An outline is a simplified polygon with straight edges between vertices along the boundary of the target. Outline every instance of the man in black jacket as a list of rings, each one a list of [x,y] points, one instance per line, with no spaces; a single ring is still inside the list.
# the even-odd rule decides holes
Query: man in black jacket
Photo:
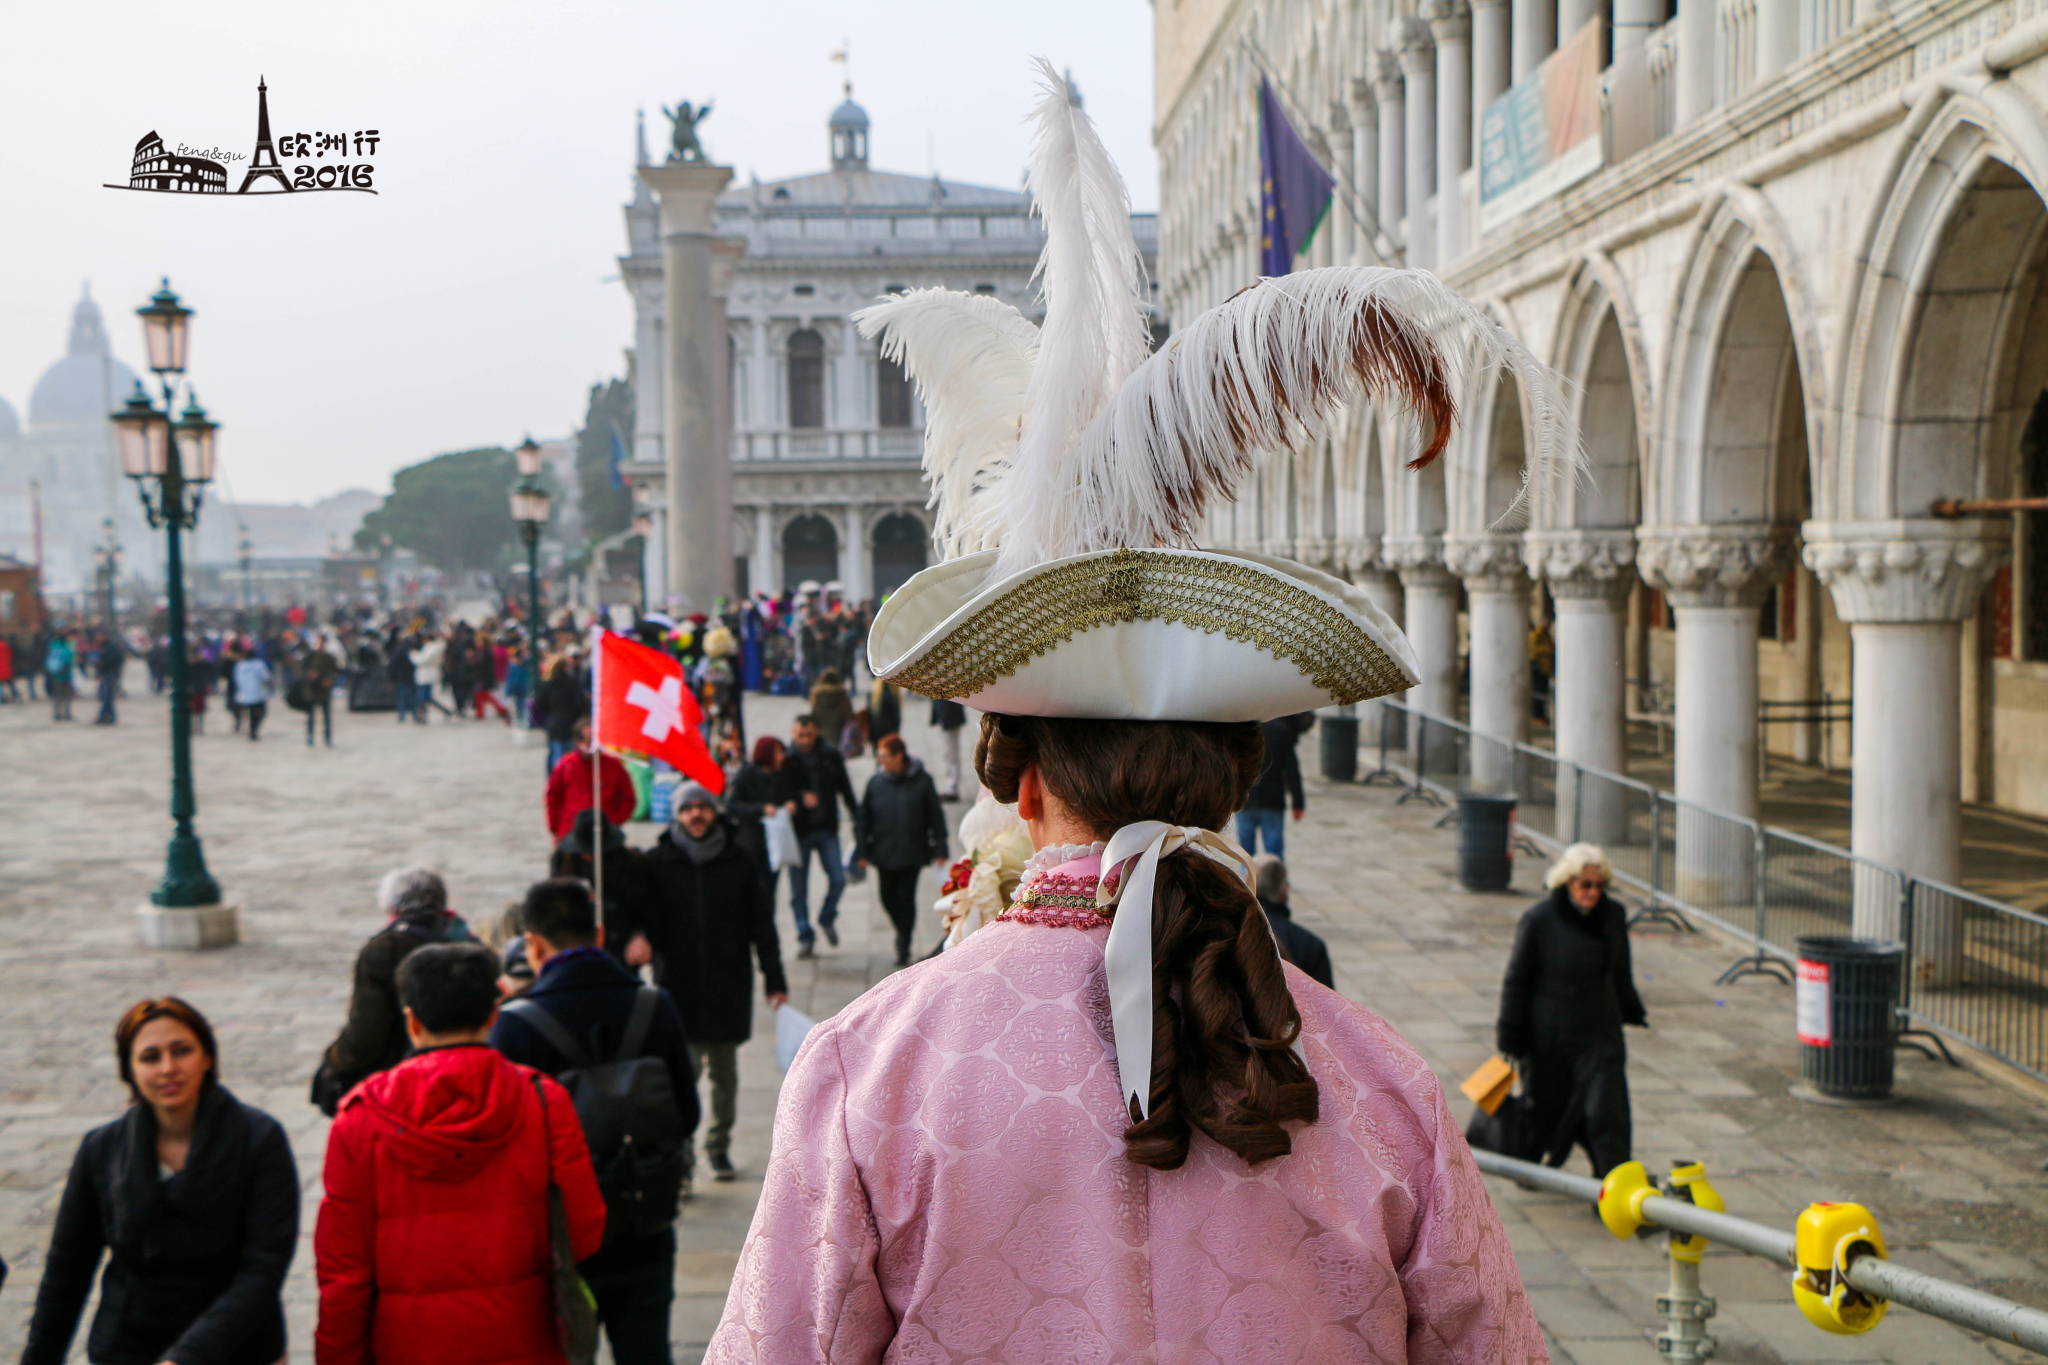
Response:
[[[887,736],[875,746],[880,771],[871,777],[856,818],[857,858],[862,865],[871,864],[877,869],[879,896],[896,929],[898,967],[907,966],[917,915],[917,881],[923,865],[929,862],[942,867],[948,862],[949,839],[943,807],[932,778],[919,761],[908,755],[900,735]]]
[[[800,847],[800,862],[790,870],[790,896],[794,920],[800,927],[808,921],[808,869],[814,852],[818,856],[829,883],[816,923],[830,944],[837,947],[836,918],[847,878],[839,840],[840,799],[850,814],[859,808],[842,755],[833,745],[822,742],[815,720],[808,712],[796,718],[792,735],[793,743],[786,760],[809,777],[809,789],[792,816]],[[811,942],[802,940],[797,954],[801,959],[812,956]]]
[[[1312,712],[1265,721],[1261,727],[1265,753],[1262,769],[1237,817],[1238,842],[1247,852],[1258,853],[1261,836],[1267,853],[1284,858],[1286,808],[1291,798],[1293,819],[1300,821],[1305,813],[1305,795],[1296,750],[1297,738],[1314,724]]]
[[[539,1009],[581,1047],[590,1064],[627,1059],[621,1052],[643,984],[605,950],[590,887],[578,878],[556,878],[532,886],[522,906],[525,949],[537,976],[518,1009],[501,1009],[489,1043],[509,1059],[557,1077],[578,1065],[520,1010]],[[578,1266],[592,1293],[618,1365],[669,1365],[676,1240],[673,1228],[640,1235],[622,1234],[609,1225],[602,1250]],[[685,1151],[701,1114],[684,1024],[666,991],[659,991],[652,1023],[634,1056],[657,1057],[665,1064],[675,1096]],[[599,1165],[613,1153],[592,1152]]]
[[[1269,854],[1258,854],[1253,859],[1255,895],[1266,915],[1284,958],[1324,986],[1334,989],[1333,973],[1327,946],[1321,937],[1292,920],[1286,866],[1279,857]]]
[[[771,1010],[787,1002],[788,996],[768,887],[755,859],[739,846],[737,825],[717,809],[716,798],[700,784],[685,782],[678,790],[676,823],[645,856],[655,887],[645,934],[655,955],[657,980],[671,991],[681,1013],[697,1075],[709,1072],[712,1084],[712,1122],[705,1135],[705,1152],[716,1181],[730,1181],[737,1175],[728,1155],[736,1115],[738,1047],[751,1036],[753,1017],[751,984],[756,957]]]
[[[313,1102],[332,1118],[341,1098],[364,1078],[397,1065],[411,1051],[396,987],[397,967],[417,948],[433,943],[467,940],[472,937],[464,921],[448,909],[446,887],[440,876],[427,868],[411,868],[387,873],[379,887],[379,900],[391,922],[366,942],[357,957],[347,1020],[340,1034],[327,1050],[314,1081]]]

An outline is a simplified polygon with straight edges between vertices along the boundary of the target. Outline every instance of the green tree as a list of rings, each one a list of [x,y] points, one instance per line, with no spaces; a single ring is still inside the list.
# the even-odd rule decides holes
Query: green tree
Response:
[[[635,424],[635,398],[631,385],[622,378],[591,386],[585,422],[577,437],[576,466],[580,494],[583,528],[589,545],[625,530],[632,524],[631,489],[613,484],[614,433],[626,459],[632,458],[630,445]]]
[[[510,564],[519,546],[517,531],[509,516],[508,492],[516,477],[515,457],[501,446],[442,454],[395,473],[392,493],[380,507],[366,516],[354,539],[357,548],[374,552],[388,533],[394,546],[410,549],[432,565],[449,572],[490,571]]]

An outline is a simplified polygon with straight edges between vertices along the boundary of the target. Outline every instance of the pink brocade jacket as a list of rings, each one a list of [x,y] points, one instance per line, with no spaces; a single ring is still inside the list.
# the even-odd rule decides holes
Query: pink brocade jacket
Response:
[[[1306,1057],[1320,1088],[1320,1121],[1292,1126],[1293,1152],[1255,1168],[1199,1133],[1183,1168],[1154,1172],[1125,1159],[1103,960],[1107,931],[997,920],[936,959],[891,976],[811,1033],[781,1087],[770,1168],[707,1362],[854,1362],[1238,1365],[1338,1362],[1544,1363],[1548,1357],[1498,1217],[1432,1072],[1381,1018],[1285,968],[1304,1021]]]

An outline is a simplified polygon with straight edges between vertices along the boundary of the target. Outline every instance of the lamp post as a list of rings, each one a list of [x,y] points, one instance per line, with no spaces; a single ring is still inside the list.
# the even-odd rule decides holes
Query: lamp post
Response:
[[[550,498],[540,483],[541,455],[539,446],[529,435],[514,451],[519,476],[510,493],[511,515],[518,524],[527,551],[529,598],[528,637],[529,669],[538,669],[543,632],[538,564],[538,545],[550,513]]]
[[[115,523],[112,517],[103,519],[103,541],[95,553],[99,567],[104,576],[104,616],[108,630],[117,634],[119,629],[116,602],[116,591],[119,563],[122,548],[118,543]]]
[[[203,947],[234,941],[233,909],[220,912],[221,890],[207,869],[193,821],[196,807],[191,769],[186,617],[181,534],[195,528],[205,486],[214,475],[217,429],[189,390],[182,414],[175,407],[175,382],[185,371],[190,311],[180,305],[167,280],[148,306],[137,310],[144,322],[149,367],[162,385],[163,409],[159,412],[139,382],[125,406],[112,415],[124,475],[134,479],[150,525],[165,529],[172,766],[171,812],[174,823],[163,878],[149,898],[159,911],[199,911],[182,917],[144,914],[145,937],[161,947]]]
[[[246,633],[250,630],[251,602],[251,569],[253,546],[247,534],[247,528],[244,524],[238,547],[238,554],[241,576],[242,598],[241,629]]]

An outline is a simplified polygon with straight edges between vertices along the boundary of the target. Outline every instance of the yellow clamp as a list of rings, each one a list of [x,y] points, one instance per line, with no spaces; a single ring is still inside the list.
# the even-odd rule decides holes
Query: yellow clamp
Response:
[[[1599,1194],[1598,1207],[1601,1220],[1611,1233],[1619,1239],[1628,1239],[1646,1221],[1641,1214],[1642,1200],[1659,1192],[1651,1182],[1642,1163],[1631,1161],[1613,1168],[1602,1181]]]
[[[1844,1275],[1853,1256],[1865,1254],[1888,1258],[1883,1238],[1870,1211],[1858,1204],[1820,1202],[1803,1209],[1796,1222],[1796,1269],[1792,1282],[1795,1301],[1808,1319],[1825,1332],[1854,1335],[1874,1328],[1886,1311],[1887,1301],[1864,1295],[1847,1284]]]
[[[1700,1208],[1716,1212],[1726,1212],[1725,1201],[1707,1180],[1702,1162],[1691,1162],[1674,1166],[1668,1177],[1671,1197],[1685,1200]],[[1672,1230],[1670,1234],[1669,1253],[1672,1259],[1697,1264],[1702,1260],[1708,1240],[1705,1236],[1683,1234]]]

